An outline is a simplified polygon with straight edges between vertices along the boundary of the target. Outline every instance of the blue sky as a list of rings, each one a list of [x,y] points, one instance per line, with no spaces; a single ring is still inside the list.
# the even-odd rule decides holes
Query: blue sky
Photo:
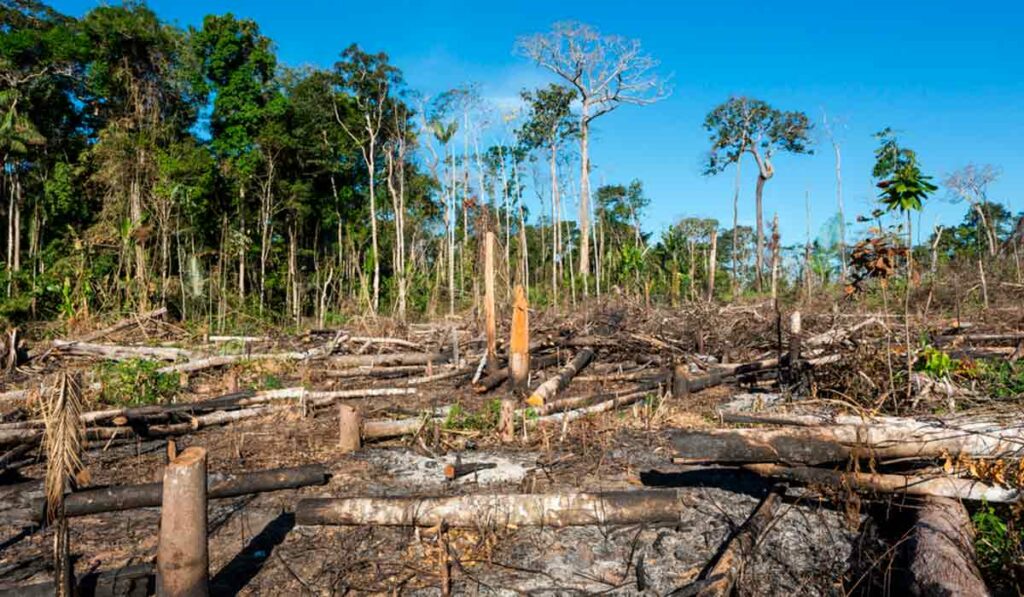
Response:
[[[186,26],[200,23],[204,14],[228,12],[255,19],[276,43],[280,60],[290,65],[332,65],[342,48],[355,41],[369,51],[386,51],[414,89],[430,95],[467,82],[478,82],[485,97],[505,103],[522,89],[546,83],[551,77],[511,51],[518,36],[548,29],[554,21],[570,19],[588,22],[602,31],[640,39],[648,53],[661,61],[661,73],[672,75],[673,95],[665,101],[648,107],[625,107],[595,122],[594,183],[642,180],[652,201],[645,227],[656,232],[683,215],[713,217],[731,226],[733,171],[709,179],[701,175],[700,164],[708,143],[700,122],[711,108],[735,93],[758,97],[782,109],[802,110],[819,122],[823,111],[841,121],[844,191],[848,215],[870,212],[874,191],[870,177],[874,132],[888,125],[899,131],[903,142],[919,152],[925,171],[938,177],[970,162],[999,165],[1004,172],[990,196],[1024,211],[1024,25],[1024,2],[817,2],[690,1],[634,3],[564,0],[559,2],[353,1],[325,2],[153,0],[149,4],[162,18]],[[803,242],[806,226],[804,193],[810,192],[812,236],[835,211],[833,153],[819,125],[813,156],[780,156],[776,161],[777,173],[765,189],[766,220],[779,213],[784,244]],[[966,206],[948,202],[942,189],[921,215],[921,227],[959,221]],[[744,167],[740,223],[753,224],[754,167],[749,161]],[[52,3],[60,11],[79,16],[97,3],[83,0],[63,0]]]

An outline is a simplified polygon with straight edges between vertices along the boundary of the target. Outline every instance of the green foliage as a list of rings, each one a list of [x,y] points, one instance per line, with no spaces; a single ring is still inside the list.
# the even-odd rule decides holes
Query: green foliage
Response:
[[[948,377],[957,368],[958,363],[950,357],[948,353],[931,346],[926,346],[922,352],[922,354],[918,361],[918,369],[933,378],[941,378]]]
[[[157,370],[163,365],[157,362],[141,359],[130,359],[122,361],[105,361],[98,367],[98,376],[102,386],[100,397],[103,402],[114,405],[133,406],[163,403],[178,392],[178,380],[176,375],[161,373]]]
[[[517,132],[521,144],[528,149],[547,148],[558,145],[576,135],[579,129],[577,120],[572,116],[571,107],[577,96],[576,91],[565,86],[556,84],[549,84],[548,88],[539,88],[533,92],[526,90],[521,91],[520,96],[527,106],[528,112],[523,123]]]
[[[973,363],[972,374],[987,395],[996,398],[1015,398],[1024,395],[1024,368],[1014,363],[1004,360],[980,360]]]
[[[1020,561],[1024,544],[1024,529],[1019,528],[1011,521],[1006,520],[995,508],[984,501],[982,505],[972,517],[976,532],[975,543],[975,550],[979,566],[991,576],[996,576],[1005,572],[1010,565]]]
[[[273,374],[267,373],[262,376],[259,382],[259,388],[262,390],[274,390],[283,388],[284,386],[283,380]]]
[[[875,178],[881,180],[876,184],[882,191],[878,197],[888,211],[920,211],[923,207],[923,201],[933,192],[937,190],[937,186],[930,182],[932,177],[924,175],[918,165],[916,153],[912,150],[901,146],[891,129],[887,128],[874,135],[880,140],[880,145],[875,151],[876,161],[872,173]]]
[[[500,418],[501,402],[497,399],[486,402],[481,410],[473,412],[466,410],[460,403],[452,406],[443,424],[444,429],[485,431],[494,430],[497,426]]]
[[[743,97],[733,97],[715,108],[706,116],[703,127],[710,133],[711,148],[705,167],[705,174],[710,175],[718,174],[741,159],[744,153],[761,152],[767,161],[777,151],[799,154],[811,154],[809,134],[813,126],[805,113],[794,111],[781,111],[758,99]]]

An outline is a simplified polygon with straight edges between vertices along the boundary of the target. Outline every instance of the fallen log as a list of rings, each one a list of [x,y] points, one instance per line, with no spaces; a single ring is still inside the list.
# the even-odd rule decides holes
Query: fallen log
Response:
[[[811,485],[822,485],[840,488],[847,488],[861,492],[890,493],[901,493],[909,495],[943,497],[965,500],[996,502],[1017,502],[1021,496],[1020,490],[989,485],[974,480],[950,476],[927,477],[906,475],[846,472],[810,467],[789,467],[776,464],[761,463],[743,465],[743,468],[765,477],[779,478]]]
[[[756,548],[775,517],[786,490],[781,484],[770,488],[768,495],[764,498],[746,521],[728,540],[713,564],[708,571],[698,583],[700,587],[696,594],[701,597],[726,597],[731,594],[734,585],[753,556]]]
[[[454,369],[450,371],[444,372],[412,378],[405,380],[405,385],[420,385],[433,382],[462,376],[463,377],[470,375],[475,371],[475,367],[467,367],[469,368]]]
[[[375,378],[396,378],[405,377],[425,371],[425,367],[420,365],[410,365],[408,366],[374,367],[364,367],[350,368],[338,370],[328,370],[317,372],[324,377],[334,379],[341,378],[370,377]]]
[[[501,369],[490,375],[483,377],[473,384],[473,388],[476,393],[485,393],[494,389],[502,385],[509,379],[510,373],[510,368],[506,367]],[[552,354],[533,358],[530,363],[533,370],[539,370],[554,365],[558,363],[558,355]]]
[[[928,497],[918,513],[918,519],[911,531],[908,547],[910,555],[910,594],[923,596],[938,595],[967,595],[983,597],[990,593],[982,578],[974,557],[974,529],[972,521],[962,503],[953,499]]]
[[[92,332],[77,339],[81,342],[93,342],[107,336],[137,324],[148,319],[158,318],[164,316],[168,311],[166,307],[161,307],[141,314],[134,315],[124,318],[109,326]]]
[[[554,376],[543,383],[534,390],[526,401],[533,406],[541,406],[546,401],[553,398],[570,384],[574,376],[584,369],[592,360],[595,352],[590,348],[584,348],[578,352],[571,362],[566,365]]]
[[[122,597],[128,595],[150,595],[155,593],[155,565],[151,563],[144,563],[106,571],[90,572],[79,577],[76,582],[76,595],[80,597]],[[52,597],[57,593],[53,581],[45,582],[0,589],[0,597]]]
[[[458,462],[453,464],[446,464],[443,468],[443,473],[446,479],[450,481],[454,480],[458,478],[484,470],[493,469],[497,467],[497,463],[464,463]]]
[[[171,361],[177,361],[183,359],[188,359],[192,356],[192,352],[184,349],[164,347],[134,346],[126,346],[97,344],[79,341],[53,340],[53,347],[62,353],[74,356],[87,356],[113,360],[148,359]]]
[[[403,339],[387,337],[375,337],[353,336],[348,338],[348,341],[353,343],[376,344],[394,345],[414,349],[420,349],[420,345],[418,343]]]
[[[837,425],[826,427],[796,427],[698,430],[676,431],[673,436],[679,462],[687,464],[714,463],[773,462],[808,464],[813,465],[857,459],[930,458],[963,456],[973,458],[1018,458],[1024,455],[1024,429],[1019,427],[979,426],[952,428],[922,426]]]
[[[269,336],[256,336],[234,335],[211,335],[207,337],[207,341],[211,343],[242,342],[240,343],[268,342],[272,340]]]
[[[649,387],[606,395],[574,397],[547,403],[533,410],[541,416],[534,421],[541,423],[555,421],[560,422],[566,419],[571,421],[587,415],[613,410],[636,402],[650,395],[657,385],[653,384]]]
[[[562,527],[566,526],[636,524],[680,521],[682,509],[688,506],[682,495],[673,490],[643,490],[599,493],[463,495],[447,497],[369,497],[304,499],[296,506],[296,523],[302,525],[371,525],[432,527],[443,523],[451,527],[492,528],[531,526]]]
[[[208,475],[208,495],[210,499],[219,499],[315,485],[327,484],[328,474],[321,464],[237,473],[220,473]],[[163,488],[161,482],[145,484],[92,488],[74,492],[65,496],[65,517],[75,517],[141,508],[161,506]],[[33,502],[32,511],[33,520],[39,522],[43,520],[45,500]]]
[[[416,388],[368,388],[348,390],[324,391],[308,390],[302,387],[293,387],[259,392],[252,396],[238,399],[235,404],[239,406],[248,406],[281,400],[304,399],[317,405],[324,405],[336,400],[373,397],[414,395],[418,392]]]
[[[338,367],[378,367],[396,365],[421,365],[442,363],[448,361],[449,355],[444,353],[401,352],[375,355],[347,355],[329,356],[324,349],[315,349],[305,352],[296,352],[220,355],[202,358],[161,368],[160,373],[190,373],[241,362],[265,360],[324,360]]]

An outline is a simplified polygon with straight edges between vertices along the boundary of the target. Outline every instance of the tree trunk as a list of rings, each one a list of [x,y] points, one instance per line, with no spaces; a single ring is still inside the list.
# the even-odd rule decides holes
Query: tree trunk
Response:
[[[529,339],[528,304],[524,290],[521,285],[517,285],[515,289],[509,348],[509,370],[512,389],[516,392],[522,392],[526,389],[529,376]]]
[[[554,397],[571,383],[572,379],[590,363],[594,356],[594,351],[589,348],[584,348],[557,374],[540,385],[526,401],[533,406],[540,406]]]
[[[446,524],[452,527],[495,528],[530,526],[558,527],[588,525],[604,525],[679,522],[683,508],[688,507],[676,490],[641,490],[598,493],[554,494],[500,494],[418,498],[414,497],[311,498],[300,501],[296,509],[296,522],[301,525],[379,525],[428,527]]]
[[[551,200],[552,220],[552,265],[552,285],[553,301],[556,306],[559,302],[559,283],[558,264],[560,253],[560,224],[559,220],[560,210],[559,183],[557,171],[557,145],[552,143],[550,153]]]
[[[295,467],[271,469],[235,474],[210,474],[208,482],[208,499],[222,499],[292,488],[327,484],[328,476],[323,466],[318,464]],[[75,517],[141,508],[158,507],[162,504],[163,483],[149,483],[80,490],[69,494],[65,498],[65,517]],[[45,503],[41,502],[31,508],[33,519],[39,521],[43,519]]]
[[[208,593],[209,564],[207,534],[207,502],[206,449],[191,446],[167,466],[164,475],[160,531],[157,559],[157,595],[167,597],[205,597]]]
[[[1004,429],[994,424],[942,427],[922,423],[917,424],[895,425],[835,425],[816,427],[753,428],[674,432],[673,440],[681,460],[693,463],[704,462],[779,462],[818,465],[855,459],[936,458],[945,456],[975,458],[1017,458],[1024,454],[1024,433],[1019,429]]]
[[[900,493],[908,495],[942,497],[965,500],[1011,503],[1018,502],[1022,493],[1016,489],[983,484],[975,480],[945,476],[932,477],[892,474],[880,474],[837,471],[810,467],[790,467],[774,464],[747,464],[742,467],[765,477],[781,478],[811,485],[825,485],[837,488],[876,493]]]
[[[487,369],[489,373],[494,373],[497,369],[497,351],[496,322],[494,253],[495,235],[493,231],[487,230],[485,234],[484,253],[484,282],[485,290],[484,302]]]
[[[773,487],[741,527],[730,537],[703,580],[699,582],[699,590],[695,593],[699,597],[727,597],[732,594],[733,587],[754,555],[755,550],[776,516],[779,506],[786,491],[785,486],[778,485]]]
[[[589,126],[588,106],[585,101],[582,106],[580,128],[580,147],[581,169],[579,214],[580,228],[579,273],[582,280],[584,297],[588,297],[588,279],[590,271],[590,191]]]
[[[836,194],[839,223],[839,249],[841,264],[840,272],[841,276],[841,283],[845,286],[847,278],[847,261],[845,236],[846,230],[844,205],[842,187],[841,158],[841,151],[839,143],[833,139],[833,145],[835,157]]]
[[[763,292],[763,263],[765,239],[763,220],[763,190],[765,183],[768,179],[760,172],[757,181],[755,198],[756,210],[756,234],[755,277],[757,292]]]
[[[924,500],[924,506],[919,510],[918,519],[912,530],[909,545],[910,555],[911,595],[929,596],[936,595],[967,595],[983,597],[990,593],[982,578],[974,557],[974,528],[968,513],[961,502],[952,499],[931,497]]]
[[[718,232],[717,228],[712,228],[710,236],[710,251],[708,259],[707,299],[709,302],[714,301],[715,281],[717,266],[717,244]]]

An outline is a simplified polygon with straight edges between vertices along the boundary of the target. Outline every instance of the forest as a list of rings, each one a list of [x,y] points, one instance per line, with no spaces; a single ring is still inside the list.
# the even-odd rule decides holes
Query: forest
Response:
[[[255,20],[225,12],[180,27],[137,0],[97,5],[75,18],[36,0],[0,0],[0,346],[0,595],[415,594],[1014,595],[1024,588],[1024,434],[1021,423],[1024,343],[1024,216],[997,192],[1003,166],[964,159],[955,171],[932,170],[927,149],[909,146],[899,122],[873,122],[871,166],[871,204],[847,211],[851,161],[841,119],[814,106],[782,105],[744,94],[722,96],[690,130],[702,135],[701,176],[731,181],[727,197],[674,198],[685,215],[709,201],[731,207],[731,221],[684,215],[651,230],[653,198],[640,176],[593,177],[594,132],[623,113],[670,101],[684,86],[635,40],[569,20],[509,41],[509,52],[548,82],[519,90],[515,105],[495,102],[473,81],[434,95],[412,87],[384,48],[339,44],[333,66],[289,65]],[[828,156],[834,188],[814,209],[831,215],[813,236],[810,195],[785,199],[806,207],[805,235],[784,237],[780,216],[765,209],[765,190],[812,154]],[[922,213],[941,199],[963,211],[959,223],[924,227]]]

